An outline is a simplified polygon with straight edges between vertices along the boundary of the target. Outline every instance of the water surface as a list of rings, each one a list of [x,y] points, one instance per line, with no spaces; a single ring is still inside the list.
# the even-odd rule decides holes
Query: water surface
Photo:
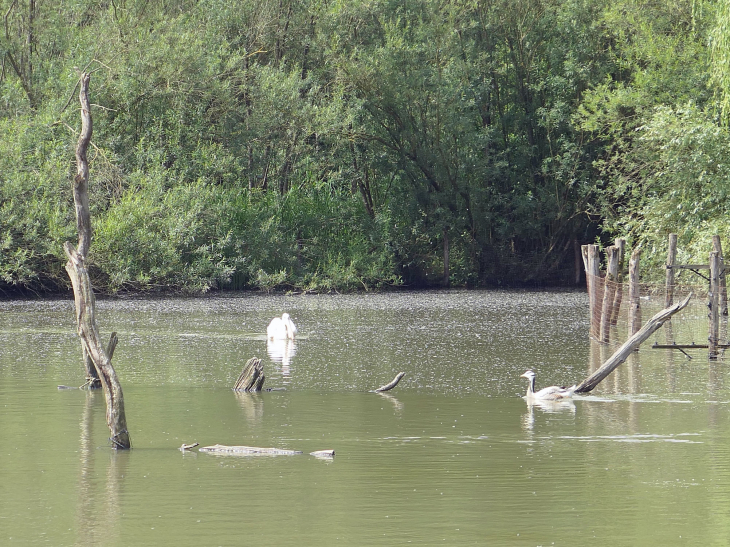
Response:
[[[589,395],[556,407],[529,407],[521,397],[527,383],[518,377],[527,367],[538,371],[538,385],[578,383],[613,352],[588,341],[587,298],[580,292],[449,291],[345,296],[219,296],[189,299],[124,299],[99,301],[99,324],[104,336],[116,329],[121,340],[113,360],[123,386],[133,450],[119,453],[109,448],[102,393],[57,389],[58,384],[79,385],[84,382],[71,300],[0,301],[0,544],[37,545],[625,545],[726,545],[730,536],[729,394],[725,361],[710,361],[696,350],[691,361],[680,354],[645,347]],[[176,450],[189,442],[286,448],[304,451],[302,456],[262,457],[221,456]],[[262,357],[269,386],[286,390],[254,394],[235,394],[230,389],[248,357]],[[301,335],[293,344],[268,345],[264,333],[270,318],[289,311]],[[701,343],[706,331],[701,303],[673,322],[674,335]],[[388,394],[370,393],[403,370],[407,376]],[[334,460],[317,459],[308,452],[334,448]]]

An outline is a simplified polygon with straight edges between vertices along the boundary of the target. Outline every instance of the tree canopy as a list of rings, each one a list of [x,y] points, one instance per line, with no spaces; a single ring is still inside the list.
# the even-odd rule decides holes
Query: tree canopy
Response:
[[[687,253],[705,248],[712,233],[727,233],[727,145],[729,4],[702,1],[594,0],[256,0],[74,0],[57,3],[38,0],[0,0],[0,283],[0,289],[65,290],[63,244],[75,231],[70,189],[78,117],[75,96],[80,71],[90,71],[95,134],[90,151],[93,239],[90,266],[96,286],[105,291],[158,290],[204,291],[219,288],[353,290],[392,286],[563,284],[575,282],[575,245],[620,235],[646,246],[648,259],[657,261],[667,232],[680,232]]]

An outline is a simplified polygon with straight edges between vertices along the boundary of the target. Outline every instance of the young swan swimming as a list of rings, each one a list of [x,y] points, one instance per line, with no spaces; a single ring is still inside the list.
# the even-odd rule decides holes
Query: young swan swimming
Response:
[[[529,382],[526,397],[527,400],[540,401],[557,401],[566,400],[572,398],[576,385],[569,388],[556,386],[552,386],[544,388],[539,391],[535,392],[535,379],[536,375],[532,370],[528,370],[520,377],[527,378]]]
[[[298,331],[291,319],[288,313],[283,313],[282,318],[276,317],[271,321],[267,328],[267,336],[269,340],[280,339],[294,339]]]

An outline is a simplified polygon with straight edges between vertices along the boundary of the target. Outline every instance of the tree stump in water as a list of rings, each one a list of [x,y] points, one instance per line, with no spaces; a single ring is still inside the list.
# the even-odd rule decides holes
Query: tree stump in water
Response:
[[[254,358],[249,359],[234,386],[234,391],[253,392],[261,392],[265,380],[265,376],[263,372],[263,366],[260,359],[254,357]]]

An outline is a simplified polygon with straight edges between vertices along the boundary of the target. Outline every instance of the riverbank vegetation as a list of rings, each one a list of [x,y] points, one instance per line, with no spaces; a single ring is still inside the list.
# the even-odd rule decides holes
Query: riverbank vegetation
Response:
[[[728,234],[729,115],[728,2],[619,0],[608,4],[594,0],[387,1],[79,0],[51,4],[34,0],[0,0],[3,21],[0,43],[0,290],[66,291],[63,242],[75,238],[71,183],[78,126],[76,87],[80,70],[93,71],[90,89],[94,120],[90,194],[94,241],[89,259],[95,286],[104,291],[243,289],[354,290],[393,286],[478,286],[575,283],[577,244],[620,235],[645,246],[644,260],[662,262],[666,232],[678,232],[684,253],[705,253],[712,233]]]

